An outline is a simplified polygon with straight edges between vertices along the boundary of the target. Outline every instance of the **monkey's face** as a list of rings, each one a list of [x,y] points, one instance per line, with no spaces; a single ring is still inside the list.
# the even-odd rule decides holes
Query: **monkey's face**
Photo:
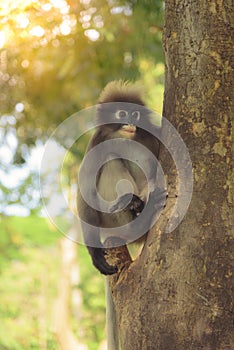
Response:
[[[103,122],[103,125],[101,126],[102,130],[105,129],[108,133],[110,137],[122,137],[126,138],[133,139],[139,131],[139,127],[141,127],[144,123],[149,122],[149,111],[143,106],[135,104],[129,103],[115,103],[111,104],[103,104],[98,111],[97,118],[98,116],[98,121]]]
[[[123,137],[132,139],[135,135],[137,130],[137,126],[136,126],[140,119],[140,114],[141,116],[140,110],[127,110],[121,109],[123,110],[117,110],[115,113],[115,118],[121,122],[119,126],[118,133]]]

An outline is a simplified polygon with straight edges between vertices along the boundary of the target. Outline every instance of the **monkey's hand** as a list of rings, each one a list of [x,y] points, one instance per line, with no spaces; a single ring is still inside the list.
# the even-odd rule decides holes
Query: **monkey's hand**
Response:
[[[142,211],[144,209],[145,203],[139,197],[134,194],[130,193],[127,193],[119,198],[116,204],[115,204],[110,208],[110,212],[112,213],[117,212],[122,210],[126,211],[129,210],[135,215],[133,216],[138,216]]]
[[[103,274],[106,275],[111,275],[117,272],[117,270],[118,270],[116,266],[112,266],[108,264],[105,258],[106,253],[106,249],[104,248],[88,247],[88,250],[92,258],[93,265]]]

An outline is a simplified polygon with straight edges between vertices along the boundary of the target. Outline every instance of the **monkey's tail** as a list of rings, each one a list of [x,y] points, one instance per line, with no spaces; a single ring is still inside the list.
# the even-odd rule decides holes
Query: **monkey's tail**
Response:
[[[119,350],[119,340],[118,327],[117,323],[115,307],[113,301],[111,290],[111,289],[108,282],[108,278],[106,277],[105,276],[105,281],[106,301],[106,317],[107,337],[107,350]]]

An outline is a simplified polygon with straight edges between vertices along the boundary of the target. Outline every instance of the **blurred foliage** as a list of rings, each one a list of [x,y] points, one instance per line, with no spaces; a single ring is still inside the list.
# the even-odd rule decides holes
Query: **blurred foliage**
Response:
[[[56,231],[49,229],[45,219],[36,217],[22,218],[7,218],[1,217],[1,224],[0,247],[1,252],[0,257],[0,276],[1,280],[0,291],[1,296],[0,313],[1,324],[0,335],[0,348],[6,350],[42,349],[45,348],[54,350],[58,348],[51,329],[51,317],[53,302],[57,292],[56,289],[60,263],[59,256],[55,243],[60,235]]]
[[[161,40],[163,1],[129,1],[83,0],[19,1],[15,2],[12,0],[2,4],[0,11],[0,38],[2,38],[2,48],[0,56],[0,113],[5,114],[11,114],[16,118],[17,135],[21,142],[29,144],[39,137],[47,136],[50,131],[63,120],[76,111],[96,102],[99,92],[108,81],[120,78],[134,80],[141,77],[139,66],[141,58],[158,62],[163,61]]]
[[[161,114],[162,108],[164,70],[161,40],[164,4],[162,0],[127,0],[0,0],[0,213],[10,215],[17,213],[19,206],[21,215],[38,214],[40,207],[39,175],[41,155],[44,143],[55,127],[72,114],[82,109],[97,103],[98,95],[107,82],[115,79],[138,80],[146,87],[148,105]],[[1,215],[0,250],[1,303],[0,308],[0,349],[8,350],[43,349],[59,349],[51,329],[51,317],[53,301],[55,297],[60,264],[56,242],[60,236],[57,232],[50,229],[44,219],[33,216],[25,218],[11,218]],[[95,350],[104,336],[105,312],[103,279],[91,265],[90,256],[81,245],[78,249],[81,274],[80,288],[83,298],[83,318],[79,321],[83,330],[82,337],[91,350]],[[71,188],[77,177],[77,164],[82,159],[90,134],[85,134],[71,149],[64,162],[63,183],[66,188]],[[72,322],[74,334],[77,328],[77,320],[73,314]]]
[[[53,313],[54,303],[57,296],[61,264],[57,241],[62,236],[55,230],[49,227],[45,219],[34,216],[26,218],[19,218],[15,217],[9,218],[1,217],[0,251],[0,276],[1,280],[0,291],[1,296],[0,313],[1,326],[0,331],[0,349],[9,350],[42,349],[57,350],[59,347],[53,333]],[[77,288],[81,291],[83,302],[81,313],[82,317],[77,320],[76,316],[71,313],[71,323],[75,337],[78,329],[84,343],[88,345],[90,350],[95,350],[104,338],[105,322],[105,309],[103,277],[91,266],[90,258],[84,246],[78,246],[78,253],[81,278],[81,282]]]
[[[78,250],[79,258],[80,258],[79,262],[81,282],[78,286],[82,292],[83,300],[83,316],[81,322],[81,326],[84,332],[83,339],[84,343],[87,344],[90,350],[96,350],[98,345],[105,337],[105,312],[106,308],[105,304],[104,277],[98,273],[91,263],[90,255],[89,257],[86,247],[79,245]]]
[[[7,263],[16,260],[24,260],[25,257],[23,253],[25,247],[32,248],[38,246],[42,247],[47,246],[53,244],[59,236],[58,232],[49,229],[45,219],[34,216],[31,216],[26,219],[19,217],[13,217],[10,219],[2,215],[0,218],[1,229],[0,240],[0,272],[5,266],[6,268]]]
[[[0,156],[1,160],[0,177],[0,203],[4,203],[0,209],[0,213],[6,213],[4,204],[12,205],[18,203],[29,211],[36,212],[40,205],[38,191],[38,171],[27,170],[25,166],[32,153],[32,149],[45,142],[55,127],[72,114],[97,102],[99,93],[106,83],[113,79],[140,80],[146,88],[148,105],[160,113],[162,109],[164,68],[161,41],[164,5],[163,0],[152,1],[118,0],[10,0],[6,1],[0,0]],[[71,149],[75,163],[83,157],[84,147]],[[15,186],[11,185],[13,176],[17,180]],[[69,171],[75,172],[70,162]],[[40,162],[40,157],[38,157],[38,167]]]

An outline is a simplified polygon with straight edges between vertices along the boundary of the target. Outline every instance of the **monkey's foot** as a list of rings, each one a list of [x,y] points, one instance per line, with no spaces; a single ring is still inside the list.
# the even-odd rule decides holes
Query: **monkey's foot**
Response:
[[[102,274],[107,275],[111,275],[117,272],[118,270],[116,266],[112,266],[108,264],[105,257],[106,253],[106,249],[102,248],[87,247],[92,258],[93,264]]]
[[[111,207],[110,210],[111,213],[117,212],[122,210],[126,211],[128,210],[132,211],[135,216],[137,216],[141,213],[144,208],[145,203],[139,197],[134,194],[130,193],[128,193],[120,197],[116,204]]]

